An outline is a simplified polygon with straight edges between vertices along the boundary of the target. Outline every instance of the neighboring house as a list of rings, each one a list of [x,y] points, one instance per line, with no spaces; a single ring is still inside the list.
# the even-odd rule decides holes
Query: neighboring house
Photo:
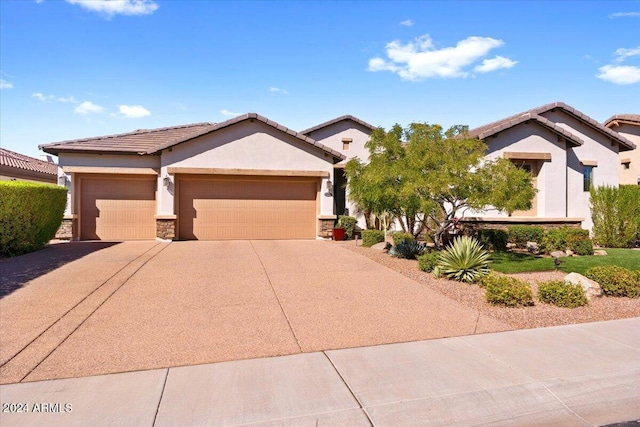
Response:
[[[636,148],[631,151],[620,152],[620,161],[619,170],[620,184],[625,184],[640,185],[640,114],[620,114],[610,118],[605,122],[605,126],[618,133],[635,144]]]
[[[591,229],[592,225],[589,200],[589,186],[618,185],[619,153],[632,151],[636,147],[630,140],[564,103],[556,102],[527,111],[469,131],[470,135],[485,141],[488,146],[487,158],[507,158],[532,173],[535,187],[538,191],[531,210],[524,212],[514,212],[510,217],[495,210],[476,213],[472,221],[502,225],[515,223],[538,224],[546,226],[571,225]]]
[[[58,181],[57,165],[51,162],[44,161],[8,150],[0,148],[0,181],[13,180],[34,182],[41,183],[56,184]]]
[[[342,166],[348,155],[364,153],[364,143],[373,127],[351,116],[345,116],[299,133],[254,113],[249,113],[221,123],[201,123],[47,144],[40,147],[43,151],[58,156],[62,171],[70,180],[70,204],[65,216],[66,226],[73,229],[73,239],[102,239],[117,240],[162,238],[167,239],[310,239],[330,236],[336,217],[334,194],[345,193],[339,187]]]

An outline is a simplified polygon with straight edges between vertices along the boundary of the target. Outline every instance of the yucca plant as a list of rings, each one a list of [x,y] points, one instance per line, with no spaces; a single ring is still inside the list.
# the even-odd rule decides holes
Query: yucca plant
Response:
[[[470,283],[476,282],[489,273],[489,265],[490,261],[489,254],[476,239],[466,236],[455,238],[452,244],[440,254],[437,267],[433,271],[437,277],[443,276],[449,279]]]

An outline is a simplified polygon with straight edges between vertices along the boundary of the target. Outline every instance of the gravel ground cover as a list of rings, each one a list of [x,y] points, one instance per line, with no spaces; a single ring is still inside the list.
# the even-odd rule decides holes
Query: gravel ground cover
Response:
[[[564,278],[567,273],[554,271],[511,274],[511,276],[520,278],[530,283],[534,294],[535,305],[531,307],[513,308],[494,306],[486,302],[484,296],[484,289],[478,286],[441,279],[434,278],[432,274],[423,272],[418,269],[417,261],[394,258],[379,250],[362,247],[360,241],[335,242],[349,249],[383,265],[432,289],[452,299],[479,311],[484,314],[511,325],[515,329],[522,329],[591,322],[636,317],[640,317],[640,299],[605,297],[597,298],[591,301],[588,306],[571,309],[558,307],[542,303],[536,298],[537,292],[537,283],[545,281]]]

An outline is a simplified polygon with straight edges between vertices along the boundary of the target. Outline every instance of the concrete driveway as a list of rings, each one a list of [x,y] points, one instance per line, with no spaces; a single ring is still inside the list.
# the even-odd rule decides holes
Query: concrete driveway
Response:
[[[21,287],[0,299],[0,384],[75,377],[320,351],[509,330],[508,325],[480,314],[374,262],[331,242],[312,241],[216,241],[212,242],[129,242],[100,246],[76,259],[47,270]],[[28,269],[38,259],[45,262],[58,251],[69,251],[85,243],[66,243],[26,256]],[[20,275],[21,258],[0,261],[0,267],[14,275]]]

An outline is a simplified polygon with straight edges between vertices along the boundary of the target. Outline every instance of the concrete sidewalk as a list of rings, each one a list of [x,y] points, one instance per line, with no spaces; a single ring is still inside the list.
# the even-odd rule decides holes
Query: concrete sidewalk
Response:
[[[79,378],[15,384],[0,386],[1,426],[94,426],[113,425],[158,426],[200,425],[227,426],[274,426],[373,425],[378,426],[433,425],[595,426],[640,419],[640,318],[605,322],[506,332],[274,357]],[[16,410],[27,403],[28,413],[5,413],[9,409]]]

